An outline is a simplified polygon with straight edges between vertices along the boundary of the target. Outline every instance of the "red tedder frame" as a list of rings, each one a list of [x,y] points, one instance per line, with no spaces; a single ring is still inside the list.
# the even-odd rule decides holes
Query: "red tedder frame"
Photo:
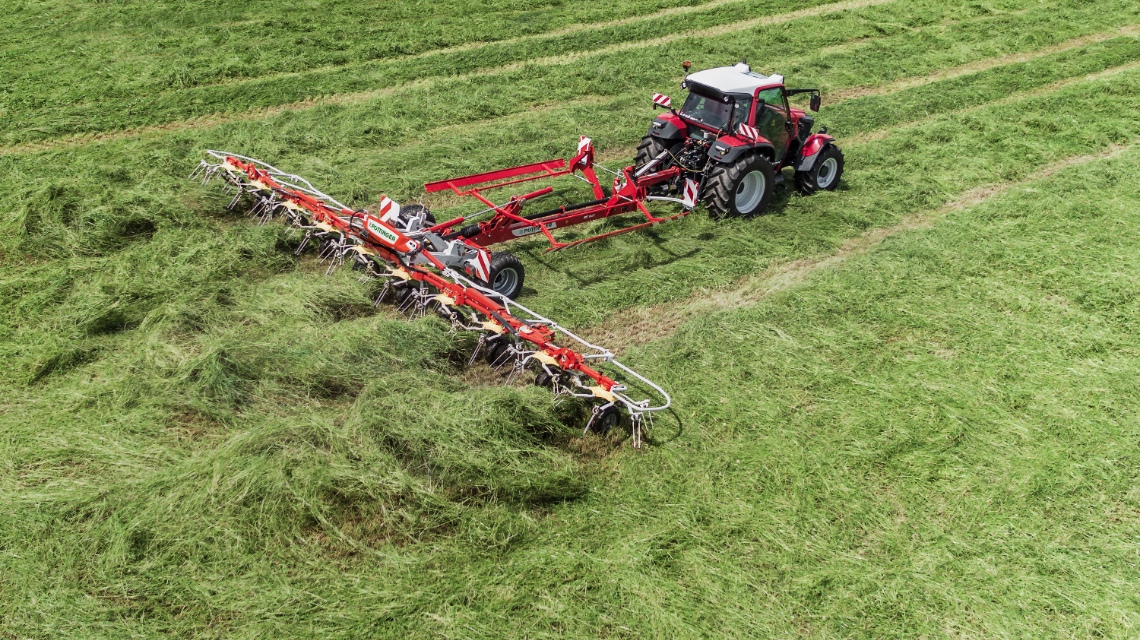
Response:
[[[674,180],[682,171],[676,166],[656,172],[638,176],[631,165],[616,174],[611,193],[607,195],[594,170],[594,149],[590,139],[581,136],[577,154],[569,161],[557,159],[424,184],[427,193],[449,190],[460,196],[473,196],[494,212],[490,219],[460,227],[468,218],[460,217],[435,225],[432,230],[453,238],[461,236],[476,244],[484,247],[540,233],[544,235],[551,246],[547,251],[555,251],[684,217],[691,212],[698,188],[696,184],[686,184],[687,200],[648,195],[649,187]],[[504,204],[497,204],[485,196],[483,192],[530,181],[571,175],[580,172],[581,178],[591,185],[596,200],[563,206],[539,213],[523,215],[521,210],[527,201],[549,194],[554,190],[550,186],[528,193],[513,196]],[[554,237],[553,230],[633,212],[639,211],[644,217],[644,221],[631,226],[571,242],[561,242]],[[645,205],[646,200],[665,200],[682,204],[685,208],[679,213],[664,217],[654,216]]]
[[[401,268],[409,279],[427,284],[446,296],[447,303],[454,306],[467,306],[484,315],[498,332],[508,332],[533,345],[561,368],[578,372],[591,379],[606,393],[614,389],[616,382],[599,371],[589,366],[584,356],[573,349],[560,347],[554,343],[555,332],[547,326],[530,324],[513,316],[507,307],[478,290],[453,281],[435,272],[416,265],[408,264],[401,258],[401,253],[417,248],[401,235],[392,247],[376,243],[353,225],[353,219],[362,214],[349,209],[336,210],[312,195],[282,185],[268,173],[254,164],[233,156],[226,156],[226,165],[243,174],[250,184],[275,194],[277,198],[307,212],[313,225],[358,238],[366,248],[388,262]],[[424,251],[423,256],[439,271],[446,271],[444,266]]]

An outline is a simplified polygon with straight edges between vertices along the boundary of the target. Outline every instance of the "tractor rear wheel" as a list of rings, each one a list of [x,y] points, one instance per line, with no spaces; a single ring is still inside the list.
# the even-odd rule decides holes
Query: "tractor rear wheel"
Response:
[[[804,195],[810,195],[819,190],[835,190],[838,186],[844,167],[844,157],[840,149],[833,145],[829,145],[820,151],[811,169],[794,173],[797,190]]]
[[[521,293],[524,280],[524,268],[522,263],[518,258],[507,252],[500,252],[494,254],[490,264],[489,282],[484,284],[489,284],[490,288],[502,295],[513,300]]]
[[[754,154],[746,156],[731,164],[723,164],[715,163],[709,172],[704,190],[704,199],[711,218],[719,220],[729,216],[750,217],[764,213],[771,199],[775,182],[775,172],[771,163],[762,155]]]

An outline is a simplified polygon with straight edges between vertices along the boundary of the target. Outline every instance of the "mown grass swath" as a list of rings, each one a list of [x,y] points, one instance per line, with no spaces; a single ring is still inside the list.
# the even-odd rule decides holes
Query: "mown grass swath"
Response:
[[[580,132],[592,135],[607,158],[627,157],[649,121],[648,94],[674,86],[684,57],[703,67],[747,56],[753,65],[832,90],[879,85],[1118,29],[1138,21],[1133,4],[1005,1],[967,4],[900,1],[734,33],[731,22],[800,8],[742,1],[608,27],[607,38],[648,39],[690,28],[727,27],[722,34],[606,53],[588,30],[547,38],[541,32],[665,8],[669,3],[638,4],[622,15],[569,6],[542,8],[501,43],[403,60],[393,58],[490,39],[520,17],[506,9],[402,46],[425,8],[403,2],[377,31],[344,27],[373,8],[333,4],[301,41],[273,40],[310,9],[266,3],[195,17],[145,3],[83,7],[27,4],[0,19],[9,34],[26,28],[38,8],[58,17],[59,50],[109,56],[136,40],[94,22],[131,24],[186,56],[127,56],[115,71],[140,71],[83,104],[75,98],[96,80],[27,83],[55,68],[28,34],[14,39],[37,62],[4,89],[5,139],[9,144],[271,106],[320,95],[386,88],[379,80],[407,66],[387,93],[239,121],[1,156],[0,329],[0,426],[0,568],[4,630],[19,636],[453,636],[934,635],[1128,635],[1137,622],[1134,552],[1137,252],[1136,150],[1038,179],[910,233],[755,305],[702,315],[626,354],[679,395],[675,422],[659,426],[648,451],[632,456],[619,442],[577,438],[575,409],[531,388],[506,386],[456,363],[470,346],[434,321],[409,322],[371,306],[365,285],[291,256],[279,228],[254,226],[224,211],[222,199],[183,180],[204,147],[238,148],[305,175],[339,198],[364,206],[384,192],[406,200],[427,180],[566,154]],[[848,153],[844,190],[808,198],[785,196],[765,218],[714,223],[700,217],[565,253],[543,255],[537,242],[515,245],[528,265],[527,303],[577,326],[735,282],[775,263],[829,252],[852,235],[940,207],[969,189],[1030,179],[1043,167],[1137,141],[1137,38],[1124,36],[974,73],[824,106],[819,119],[841,138],[868,135]],[[235,51],[238,36],[264,38],[239,63],[186,44],[219,30],[221,51]],[[535,57],[581,53],[583,57],[461,76]],[[178,62],[193,72],[185,87],[141,97],[179,74]],[[343,40],[341,52],[326,51],[321,37]]]
[[[130,107],[130,113],[108,105],[71,105],[52,119],[57,123],[77,123],[80,128],[34,131],[35,123],[9,119],[12,128],[9,143],[79,131],[105,131],[131,126],[154,125],[199,115],[269,107],[331,94],[366,92],[352,100],[367,100],[389,125],[403,122],[407,130],[389,132],[386,127],[362,127],[355,134],[375,145],[378,134],[409,135],[426,126],[460,120],[474,121],[545,100],[637,90],[654,83],[674,84],[679,76],[675,60],[662,54],[679,46],[700,47],[703,57],[694,55],[694,63],[710,67],[725,57],[758,56],[773,64],[782,64],[784,48],[810,53],[831,45],[906,32],[915,28],[967,20],[966,37],[985,43],[996,29],[1011,35],[997,53],[1058,42],[1097,30],[1104,24],[1119,26],[1120,14],[1135,16],[1136,9],[1128,3],[1093,8],[1078,2],[1064,11],[1032,9],[1022,0],[1008,0],[995,8],[955,7],[936,2],[912,3],[900,7],[872,6],[838,14],[842,19],[806,18],[779,24],[673,40],[667,44],[653,44],[652,35],[675,35],[682,25],[671,25],[650,36],[644,47],[637,44],[647,36],[636,32],[605,41],[621,51],[589,53],[589,46],[579,55],[550,55],[550,44],[525,42],[514,45],[520,51],[506,56],[508,63],[489,86],[487,74],[470,72],[502,66],[503,55],[493,55],[488,63],[469,64],[432,58],[394,62],[370,75],[354,68],[324,80],[325,72],[272,79],[256,84],[227,84],[149,95],[144,109]],[[935,60],[971,59],[967,49],[952,47],[958,28],[949,25],[950,45],[931,57]],[[870,73],[906,72],[890,63],[862,67]],[[418,111],[419,128],[410,125],[398,115]],[[437,100],[442,89],[458,101]],[[44,118],[43,109],[26,114],[31,118]],[[450,77],[453,69],[467,69],[460,77]],[[373,102],[373,90],[388,98]],[[522,64],[535,58],[549,62],[539,64]],[[479,55],[477,50],[454,55]],[[988,55],[985,46],[976,55]],[[677,16],[679,22],[691,16]],[[412,84],[401,90],[404,81]]]

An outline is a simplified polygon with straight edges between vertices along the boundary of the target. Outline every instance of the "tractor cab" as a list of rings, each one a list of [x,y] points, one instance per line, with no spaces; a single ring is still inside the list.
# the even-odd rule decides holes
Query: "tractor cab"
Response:
[[[811,94],[810,109],[817,111],[820,105],[819,89],[786,89],[782,75],[764,75],[753,71],[745,61],[731,66],[713,68],[686,75],[680,87],[689,91],[680,108],[675,110],[669,97],[655,93],[654,104],[670,111],[656,118],[638,149],[637,166],[643,166],[668,150],[669,161],[681,165],[688,172],[702,176],[702,196],[714,217],[758,214],[766,207],[773,186],[782,181],[781,170],[790,166],[796,170],[797,187],[804,193],[836,188],[842,168],[842,155],[826,131],[811,134],[814,119],[803,110],[790,107],[788,97],[805,93]],[[816,170],[815,161],[827,147],[833,150],[825,167]],[[739,194],[739,198],[721,193],[715,197],[718,185]],[[762,160],[766,167],[755,167]]]
[[[766,76],[755,72],[744,62],[730,67],[720,67],[694,73],[686,77],[681,86],[690,92],[677,116],[689,126],[691,136],[694,128],[707,132],[720,133],[737,138],[742,142],[765,147],[774,162],[779,164],[784,158],[800,122],[805,115],[803,111],[790,109],[781,75]],[[811,129],[809,117],[806,129]],[[728,149],[725,144],[718,149]]]

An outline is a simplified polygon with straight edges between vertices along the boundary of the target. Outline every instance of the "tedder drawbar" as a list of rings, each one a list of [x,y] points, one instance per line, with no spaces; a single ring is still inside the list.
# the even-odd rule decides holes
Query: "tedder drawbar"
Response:
[[[535,383],[553,390],[555,394],[585,399],[595,403],[585,431],[605,432],[621,423],[623,412],[628,418],[634,445],[640,447],[644,426],[652,421],[652,414],[670,406],[670,396],[659,386],[618,361],[610,350],[590,343],[554,322],[523,306],[488,285],[493,282],[490,251],[467,239],[442,234],[453,221],[435,225],[426,209],[418,205],[402,206],[384,197],[377,213],[352,209],[321,192],[303,178],[279,170],[263,162],[233,153],[210,151],[191,177],[201,176],[203,183],[220,176],[235,194],[228,207],[235,208],[247,195],[253,199],[249,214],[263,223],[275,217],[304,232],[296,253],[315,243],[319,246],[319,258],[330,263],[329,271],[348,261],[366,277],[384,281],[375,300],[378,306],[390,293],[400,311],[419,316],[434,312],[449,322],[455,330],[478,331],[479,338],[469,363],[482,353],[490,366],[509,369],[509,377],[528,369],[535,371]],[[636,385],[657,396],[657,400],[634,398],[619,378],[636,380]]]

